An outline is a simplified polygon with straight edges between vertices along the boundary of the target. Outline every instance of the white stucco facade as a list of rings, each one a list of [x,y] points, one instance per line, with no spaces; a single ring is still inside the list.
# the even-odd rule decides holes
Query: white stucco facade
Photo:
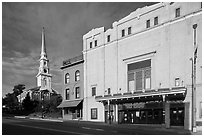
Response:
[[[108,94],[108,87],[111,94],[124,93],[128,92],[128,64],[143,61],[151,58],[151,80],[150,85],[151,89],[157,90],[161,88],[171,88],[175,87],[175,78],[179,81],[179,86],[187,88],[186,96],[184,102],[189,102],[191,109],[192,88],[191,90],[192,80],[191,76],[192,74],[192,65],[189,59],[193,57],[194,49],[194,34],[193,25],[197,23],[196,34],[196,41],[198,48],[196,67],[196,117],[197,121],[201,121],[202,117],[201,111],[202,97],[202,10],[201,3],[159,3],[151,6],[138,9],[122,19],[113,23],[111,29],[105,30],[104,27],[93,29],[83,36],[84,73],[84,116],[84,120],[100,121],[104,121],[104,107],[103,103],[96,101],[94,96],[92,96],[91,91],[92,86],[96,86],[96,96],[103,96]],[[91,119],[91,108],[97,108],[97,119]],[[180,16],[175,18],[175,11],[178,7],[180,10]],[[146,28],[146,21],[150,19],[150,27]],[[154,17],[158,17],[158,24],[155,25]],[[191,120],[188,121],[188,130],[191,126]],[[191,115],[191,110],[187,114],[190,119]],[[125,30],[125,35],[122,37],[122,30]],[[131,31],[128,35],[128,28],[131,27]],[[107,42],[108,35],[110,35],[110,41]],[[95,40],[97,40],[97,46],[95,46]],[[92,48],[90,48],[90,42],[92,42]]]

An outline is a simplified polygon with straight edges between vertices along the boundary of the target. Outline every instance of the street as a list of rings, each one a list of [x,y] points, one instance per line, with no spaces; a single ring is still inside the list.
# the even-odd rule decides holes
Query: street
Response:
[[[108,125],[104,123],[98,123],[79,121],[81,122],[75,121],[58,122],[48,121],[37,120],[25,119],[19,119],[11,117],[7,117],[7,118],[3,117],[2,120],[2,134],[5,135],[160,135],[181,134],[190,134],[187,132],[176,132],[173,130],[160,130],[153,128],[146,128],[138,126],[135,126],[135,128],[130,128],[126,125]]]

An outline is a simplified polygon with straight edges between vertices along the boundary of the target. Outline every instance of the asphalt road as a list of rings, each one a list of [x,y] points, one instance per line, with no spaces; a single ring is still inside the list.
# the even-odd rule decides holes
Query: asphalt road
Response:
[[[178,134],[180,133],[165,131],[160,131],[149,128],[145,128],[137,127],[133,129],[129,128],[126,126],[121,127],[119,126],[112,126],[104,124],[95,124],[88,122],[62,122],[44,121],[38,120],[24,119],[20,119],[9,117],[5,118],[4,116],[2,119],[2,134],[5,135],[159,135]]]

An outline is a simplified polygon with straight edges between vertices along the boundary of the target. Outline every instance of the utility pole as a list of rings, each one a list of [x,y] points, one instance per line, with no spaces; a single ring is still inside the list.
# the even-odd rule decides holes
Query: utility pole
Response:
[[[195,132],[196,132],[196,64],[197,54],[197,50],[198,46],[197,48],[196,37],[196,32],[197,24],[194,24],[193,27],[193,48],[194,46],[193,50],[194,48],[193,52],[193,56],[194,56],[192,60],[192,131]]]

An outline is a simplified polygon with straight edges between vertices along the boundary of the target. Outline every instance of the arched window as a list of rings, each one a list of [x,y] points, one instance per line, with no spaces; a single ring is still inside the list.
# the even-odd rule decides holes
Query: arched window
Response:
[[[43,79],[44,85],[45,87],[47,84],[46,78]]]
[[[80,73],[78,69],[75,73],[75,81],[79,81],[80,79]]]
[[[65,76],[65,84],[69,83],[70,77],[68,72]]]

